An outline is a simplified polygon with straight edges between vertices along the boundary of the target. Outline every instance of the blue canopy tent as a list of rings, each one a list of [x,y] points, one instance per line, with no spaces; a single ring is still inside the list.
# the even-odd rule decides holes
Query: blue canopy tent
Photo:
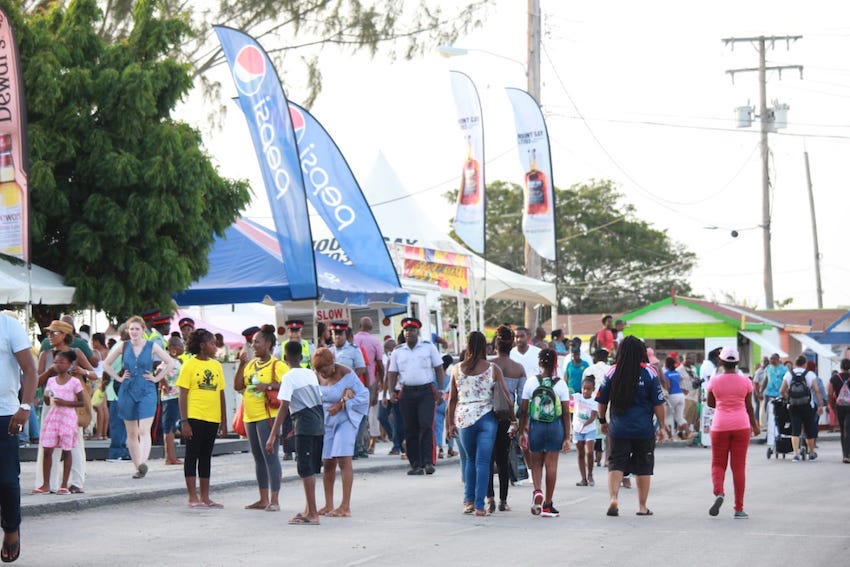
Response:
[[[216,237],[209,255],[209,271],[186,290],[173,296],[178,305],[205,305],[291,301],[292,297],[283,267],[283,260],[275,233],[247,219],[239,219],[225,231],[224,238]],[[316,265],[319,296],[316,301],[343,304],[347,302],[350,306],[393,307],[407,307],[408,291],[360,273],[355,267],[343,264],[321,254],[316,254]]]

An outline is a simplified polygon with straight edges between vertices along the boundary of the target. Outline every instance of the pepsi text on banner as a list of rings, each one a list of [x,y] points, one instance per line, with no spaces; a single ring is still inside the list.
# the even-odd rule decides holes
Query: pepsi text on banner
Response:
[[[523,233],[529,245],[541,256],[549,260],[555,260],[556,256],[554,213],[554,190],[548,133],[543,115],[538,104],[530,94],[520,89],[506,88],[507,94],[513,108],[520,162],[525,172],[524,184],[525,188],[524,205],[522,219]]]
[[[455,232],[475,253],[485,254],[485,200],[484,145],[483,125],[480,101],[475,85],[466,74],[456,71],[450,72],[452,90],[458,114],[458,122],[466,147],[465,161],[457,160],[462,165],[461,181],[454,223]]]
[[[306,182],[308,199],[326,224],[352,264],[360,271],[387,283],[400,287],[398,276],[381,232],[363,193],[347,162],[329,134],[318,121],[308,111],[296,104],[289,102],[289,111],[299,151],[300,168]]]
[[[250,131],[265,187],[293,299],[308,299],[317,297],[318,289],[305,187],[298,158],[297,144],[287,108],[287,101],[276,72],[266,53],[253,38],[237,30],[222,26],[214,26],[239,94],[238,102],[245,116]]]

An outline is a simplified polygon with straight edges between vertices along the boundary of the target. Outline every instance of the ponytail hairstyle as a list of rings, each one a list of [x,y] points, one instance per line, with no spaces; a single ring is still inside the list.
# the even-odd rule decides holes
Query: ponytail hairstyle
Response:
[[[610,392],[610,399],[613,411],[618,414],[624,413],[633,403],[638,389],[643,362],[648,362],[645,344],[634,335],[626,336],[618,350],[614,373],[611,377]]]
[[[549,348],[543,348],[538,355],[539,366],[543,377],[551,377],[556,375],[556,372],[558,360],[556,350]]]
[[[511,350],[515,341],[515,332],[508,326],[503,324],[497,328],[495,338],[497,354],[507,355]]]
[[[270,345],[270,351],[276,344],[276,339],[275,330],[276,332],[275,326],[268,324],[262,326],[258,334],[262,336]]]
[[[215,339],[215,336],[209,331],[203,328],[198,328],[189,337],[186,349],[188,352],[196,356],[200,354],[202,344]]]

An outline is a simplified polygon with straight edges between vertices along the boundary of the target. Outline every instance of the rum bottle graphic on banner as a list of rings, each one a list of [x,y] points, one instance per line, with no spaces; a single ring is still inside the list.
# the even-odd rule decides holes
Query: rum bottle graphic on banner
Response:
[[[21,258],[23,254],[23,191],[15,179],[15,170],[12,155],[12,146],[11,135],[3,133],[0,137],[0,252],[13,256]]]
[[[459,197],[461,205],[470,205],[477,204],[480,199],[480,182],[481,178],[479,162],[473,156],[471,140],[470,136],[467,137],[468,145],[468,156],[463,168],[462,183]]]
[[[546,214],[549,210],[548,185],[546,175],[537,169],[536,150],[532,149],[530,152],[530,169],[526,174],[525,179],[528,196],[527,214],[531,215]]]

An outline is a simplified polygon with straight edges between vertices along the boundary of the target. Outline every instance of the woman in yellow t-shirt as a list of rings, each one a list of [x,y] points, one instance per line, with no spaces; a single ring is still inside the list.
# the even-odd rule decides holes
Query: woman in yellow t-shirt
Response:
[[[253,336],[252,346],[255,357],[249,360],[245,349],[240,355],[239,364],[234,379],[234,389],[243,394],[243,419],[252,455],[255,462],[255,470],[260,496],[259,500],[244,507],[253,510],[263,510],[272,512],[280,510],[278,498],[281,481],[281,465],[278,456],[278,442],[276,438],[272,453],[265,452],[265,441],[269,438],[274,420],[278,412],[278,408],[271,408],[267,401],[266,390],[280,390],[282,377],[289,369],[287,365],[271,355],[276,342],[274,326],[266,325]]]
[[[225,382],[221,365],[214,357],[217,349],[214,335],[205,329],[197,329],[190,338],[186,349],[195,356],[185,361],[176,384],[179,389],[179,402],[181,421],[181,433],[186,442],[186,452],[184,462],[184,474],[189,497],[189,506],[195,508],[222,508],[222,505],[211,500],[209,494],[212,452],[217,434],[226,435],[227,428],[222,416],[226,414],[224,391]],[[200,477],[200,498],[196,490],[195,476]]]

